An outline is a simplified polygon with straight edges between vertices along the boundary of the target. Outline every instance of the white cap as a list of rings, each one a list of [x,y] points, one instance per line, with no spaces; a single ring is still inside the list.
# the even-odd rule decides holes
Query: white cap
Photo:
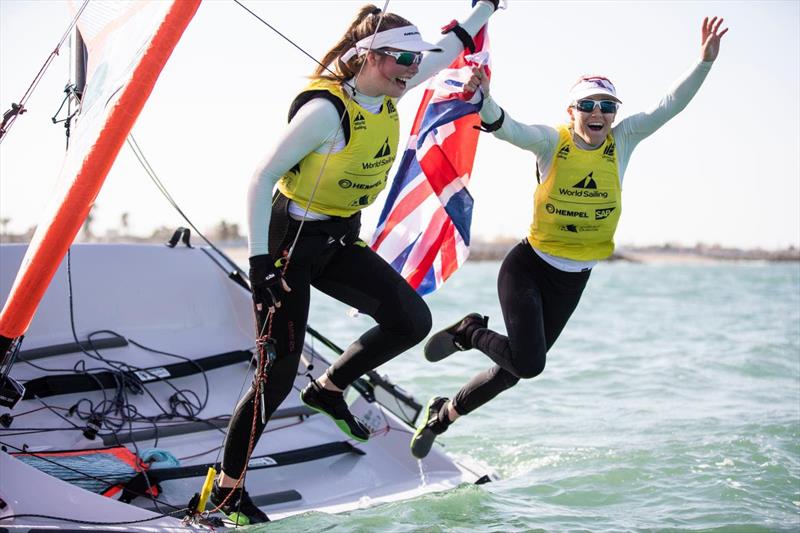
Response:
[[[569,97],[572,102],[592,96],[601,95],[605,95],[618,102],[622,103],[616,94],[616,90],[612,82],[606,78],[601,76],[582,76],[571,89],[569,93]]]
[[[362,55],[369,51],[384,48],[392,48],[397,50],[418,52],[427,51],[441,52],[442,49],[432,44],[422,40],[421,35],[416,26],[412,25],[407,25],[382,31],[359,40],[352,48],[342,55],[341,60],[345,62],[349,61],[355,54]]]

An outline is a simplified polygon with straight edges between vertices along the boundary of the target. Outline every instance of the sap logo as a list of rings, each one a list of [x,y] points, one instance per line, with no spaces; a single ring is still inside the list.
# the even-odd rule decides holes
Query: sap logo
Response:
[[[611,214],[615,209],[615,207],[609,207],[611,208],[596,209],[595,212],[595,220],[601,220],[606,218],[611,215]]]
[[[570,152],[570,146],[565,144],[565,145],[560,148],[557,154],[557,158],[562,159],[567,159],[568,156]]]
[[[573,188],[586,189],[596,189],[597,185],[593,177],[593,170],[585,177],[580,181],[572,186]]]

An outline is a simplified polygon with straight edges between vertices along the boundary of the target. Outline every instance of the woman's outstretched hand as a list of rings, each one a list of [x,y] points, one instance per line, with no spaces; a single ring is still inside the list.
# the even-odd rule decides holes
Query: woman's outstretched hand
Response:
[[[703,61],[712,62],[717,58],[720,48],[720,40],[729,29],[725,28],[720,32],[720,27],[724,19],[720,18],[714,17],[709,21],[708,17],[704,17],[702,25],[702,30],[701,53]]]

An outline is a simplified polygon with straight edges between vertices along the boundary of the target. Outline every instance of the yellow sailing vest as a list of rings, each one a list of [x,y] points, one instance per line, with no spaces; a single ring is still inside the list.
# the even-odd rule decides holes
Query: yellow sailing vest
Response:
[[[399,139],[399,124],[395,100],[387,96],[379,112],[373,115],[347,96],[337,82],[321,79],[311,83],[301,94],[323,90],[340,99],[346,109],[345,120],[349,121],[350,136],[343,150],[333,154],[311,152],[279,180],[278,187],[280,192],[303,207],[307,205],[321,171],[322,175],[310,205],[312,211],[338,217],[349,217],[372,203],[386,186],[389,171],[395,158]]]
[[[537,187],[534,197],[534,214],[528,237],[529,244],[544,252],[556,256],[579,261],[599,260],[610,256],[614,249],[613,239],[621,212],[621,193],[614,139],[610,134],[602,146],[595,150],[582,150],[575,145],[569,125],[558,126],[559,140],[549,173],[544,182]]]

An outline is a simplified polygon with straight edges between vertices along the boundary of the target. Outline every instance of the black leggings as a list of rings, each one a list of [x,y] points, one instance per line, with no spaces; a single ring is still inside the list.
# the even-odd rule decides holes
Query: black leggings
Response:
[[[292,389],[303,347],[309,307],[311,286],[375,319],[377,324],[349,346],[327,372],[333,384],[343,389],[359,377],[422,341],[430,331],[432,323],[429,309],[423,300],[394,269],[361,241],[345,219],[339,224],[335,222],[305,222],[285,276],[291,291],[283,297],[281,306],[273,316],[272,337],[277,342],[277,358],[269,372],[265,389],[265,411],[268,419]],[[244,469],[253,416],[255,390],[252,386],[233,412],[226,438],[222,469],[227,476],[238,477]],[[299,223],[289,220],[289,230],[284,242],[290,244]],[[259,414],[256,418],[255,442],[265,428]]]
[[[527,241],[523,241],[510,250],[502,264],[498,276],[498,294],[508,336],[504,336],[489,329],[481,328],[474,332],[472,338],[473,346],[495,362],[496,366],[478,374],[457,393],[453,400],[454,409],[463,416],[489,401],[503,391],[512,387],[522,378],[527,379],[537,376],[544,370],[547,352],[557,339],[576,307],[590,275],[590,271],[572,273],[559,270],[546,263],[536,254]]]

